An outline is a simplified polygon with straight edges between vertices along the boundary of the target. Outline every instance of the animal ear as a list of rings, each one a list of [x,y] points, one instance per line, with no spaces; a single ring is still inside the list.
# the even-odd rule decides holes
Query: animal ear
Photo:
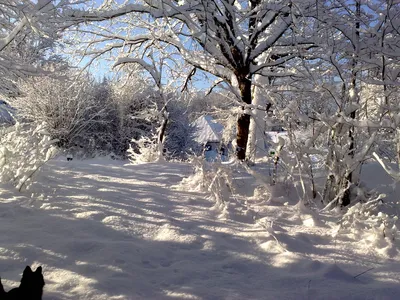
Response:
[[[27,275],[28,274],[33,273],[31,268],[29,267],[31,266],[26,266],[25,271],[24,269],[23,275]]]
[[[1,277],[0,280],[0,295],[4,295],[5,293],[5,291],[1,281]]]
[[[40,266],[36,269],[35,273],[40,273],[41,275],[42,271],[42,267]]]

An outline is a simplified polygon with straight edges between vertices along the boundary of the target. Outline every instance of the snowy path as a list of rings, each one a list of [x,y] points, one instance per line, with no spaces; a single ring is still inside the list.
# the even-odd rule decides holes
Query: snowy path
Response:
[[[169,188],[191,172],[188,166],[181,164],[153,164],[137,166],[124,166],[121,162],[93,160],[86,162],[74,162],[55,161],[45,172],[35,190],[38,195],[33,202],[8,188],[0,188],[0,274],[7,289],[16,284],[25,265],[43,266],[46,285],[43,299],[336,299],[400,299],[400,263],[393,258],[391,263],[371,253],[363,253],[351,248],[355,245],[343,238],[338,240],[339,247],[327,237],[330,227],[293,216],[290,206],[285,214],[280,206],[270,206],[269,212],[274,220],[274,234],[280,244],[260,226],[245,218],[238,220],[220,220],[205,194],[179,191]],[[357,278],[352,277],[372,266],[375,270]]]

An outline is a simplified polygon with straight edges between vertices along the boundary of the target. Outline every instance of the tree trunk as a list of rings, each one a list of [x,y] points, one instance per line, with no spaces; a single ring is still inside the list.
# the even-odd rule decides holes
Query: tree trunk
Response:
[[[246,154],[247,160],[253,165],[254,165],[256,157],[256,153],[257,133],[257,123],[255,113],[257,112],[253,112],[252,115],[250,122],[249,131],[248,141],[247,145]]]
[[[240,160],[245,160],[246,156],[246,151],[248,139],[250,123],[250,115],[245,112],[245,108],[243,105],[243,114],[240,115],[237,122],[237,158]],[[247,104],[251,104],[252,102],[251,83],[251,79],[247,78],[246,74],[238,74],[237,77],[239,88],[241,95],[242,101]]]
[[[398,128],[396,128],[395,133],[396,149],[396,154],[397,162],[399,170],[400,172],[400,129]]]
[[[256,108],[252,110],[252,117],[250,123],[250,128],[248,141],[247,146],[247,151],[246,156],[247,160],[254,163],[257,157],[266,156],[265,141],[265,118],[268,108],[265,97],[265,92],[263,95],[263,90],[258,85],[253,88],[252,103]],[[260,75],[255,75],[254,79],[257,84],[261,84],[262,79]],[[260,107],[265,109],[259,109]]]
[[[357,82],[357,72],[358,74],[357,66],[358,58],[360,47],[359,48],[360,38],[360,25],[361,9],[361,5],[360,1],[356,1],[356,17],[357,17],[355,25],[355,39],[353,43],[354,53],[353,53],[351,73],[351,78],[349,90],[349,102],[350,106],[351,106],[358,102],[357,90],[356,86]],[[351,200],[351,196],[350,189],[352,184],[358,184],[358,176],[357,172],[351,171],[347,176],[345,181],[342,183],[342,187],[345,191],[342,197],[340,202],[342,206],[346,206],[350,204]],[[349,128],[349,149],[348,156],[352,159],[354,158],[355,154],[356,147],[355,142],[355,128],[352,124]],[[350,118],[355,119],[356,117],[356,109],[350,113]]]
[[[165,106],[162,113],[163,119],[158,135],[158,152],[159,157],[158,160],[162,160],[164,157],[164,139],[166,130],[168,123],[169,115],[168,117],[168,112],[166,107]]]

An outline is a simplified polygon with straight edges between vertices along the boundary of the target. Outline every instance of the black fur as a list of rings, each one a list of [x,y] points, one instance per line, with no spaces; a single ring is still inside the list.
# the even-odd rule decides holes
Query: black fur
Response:
[[[0,299],[4,299],[5,295],[6,295],[6,293],[3,286],[1,280],[1,276],[0,279]]]
[[[24,270],[20,286],[9,291],[8,293],[4,291],[3,284],[2,286],[0,278],[0,300],[38,300],[42,299],[43,289],[45,284],[44,279],[42,273],[42,266],[38,267],[34,273],[28,265]]]

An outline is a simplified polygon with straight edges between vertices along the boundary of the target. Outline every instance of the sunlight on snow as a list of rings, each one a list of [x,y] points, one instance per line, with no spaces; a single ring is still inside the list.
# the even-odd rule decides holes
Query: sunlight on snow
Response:
[[[96,267],[98,267],[103,268],[109,270],[107,271],[118,272],[123,273],[123,270],[120,268],[114,265],[109,265],[97,264]],[[91,266],[92,264],[88,262],[82,261],[76,261],[75,264],[81,266]]]
[[[3,260],[13,259],[14,260],[19,260],[21,259],[20,255],[16,252],[12,250],[0,247],[0,259]]]
[[[195,296],[195,295],[184,292],[179,292],[168,290],[164,290],[165,295],[174,299],[202,299],[199,297]]]
[[[150,238],[157,241],[172,241],[176,243],[185,243],[189,244],[194,242],[199,238],[195,235],[189,234],[183,234],[179,232],[179,228],[175,227],[173,227],[168,224],[166,224],[162,226],[161,227],[156,234],[155,237]]]
[[[284,252],[284,253],[276,255],[271,259],[271,263],[274,267],[281,268],[286,268],[291,265],[297,263],[301,261],[302,259],[301,257],[293,253],[289,252]]]

